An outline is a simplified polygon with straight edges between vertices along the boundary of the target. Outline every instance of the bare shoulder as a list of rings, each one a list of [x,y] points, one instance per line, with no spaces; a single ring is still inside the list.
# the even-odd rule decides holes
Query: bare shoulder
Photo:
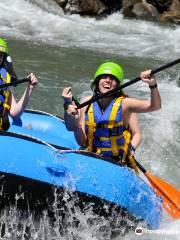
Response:
[[[125,98],[127,99],[123,99],[122,106],[122,107],[124,111],[128,110],[129,112],[142,113],[149,112],[150,110],[149,111],[150,105],[150,101],[146,100],[143,100],[134,98]]]
[[[142,100],[140,100],[135,98],[127,97],[123,99],[122,102],[123,104],[130,105],[138,102]]]
[[[122,99],[122,105],[124,106],[128,104],[129,103],[129,99],[131,98],[128,97],[126,97]]]
[[[81,103],[83,103],[91,99],[93,97],[91,96],[83,96],[81,100]],[[86,107],[81,108],[81,114],[85,113],[86,111],[88,106],[84,106]]]
[[[122,104],[123,112],[126,112],[128,110],[129,111],[133,105],[134,106],[136,104],[136,100],[138,99],[127,97],[122,99]]]
[[[91,99],[93,97],[91,96],[83,96],[81,100],[82,104],[83,103]]]

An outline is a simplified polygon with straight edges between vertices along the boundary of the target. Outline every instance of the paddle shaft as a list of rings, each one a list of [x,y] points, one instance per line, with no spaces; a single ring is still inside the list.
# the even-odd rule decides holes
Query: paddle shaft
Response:
[[[98,100],[99,99],[104,98],[106,97],[114,94],[126,87],[131,85],[141,80],[141,78],[139,77],[137,77],[133,79],[128,82],[121,85],[99,96],[94,96],[89,100],[81,104],[80,103],[78,107],[76,108],[79,109],[80,109]],[[158,68],[154,70],[153,69],[151,73],[152,75],[157,73],[168,68],[177,64],[180,62],[180,58],[178,59],[177,59]]]
[[[24,79],[23,79],[15,81],[8,83],[7,83],[0,85],[0,89],[11,86],[15,86],[22,83],[27,82],[30,80],[26,78]]]
[[[145,174],[146,174],[147,170],[133,157],[134,160],[138,168]]]
[[[76,105],[77,107],[81,104],[77,101],[79,100],[76,100],[73,96],[72,99]]]

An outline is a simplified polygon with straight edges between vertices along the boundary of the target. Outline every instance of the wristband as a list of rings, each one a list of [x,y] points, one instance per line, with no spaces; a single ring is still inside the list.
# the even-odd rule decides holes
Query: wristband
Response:
[[[148,87],[151,89],[157,88],[157,83],[156,83],[153,85]]]
[[[135,150],[136,150],[134,146],[130,143],[129,145],[129,149],[130,153],[131,151],[135,152]]]
[[[70,99],[64,99],[64,104],[72,104],[72,100]]]
[[[65,102],[64,105],[64,110],[67,110],[69,105],[72,105],[72,102]]]

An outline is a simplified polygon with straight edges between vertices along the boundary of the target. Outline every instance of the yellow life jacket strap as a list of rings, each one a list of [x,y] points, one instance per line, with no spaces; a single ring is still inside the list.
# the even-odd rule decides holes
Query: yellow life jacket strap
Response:
[[[111,113],[109,119],[108,128],[113,128],[114,126],[117,113],[118,110],[120,105],[123,98],[124,97],[120,97],[118,98],[117,98],[113,105]],[[124,122],[120,122],[122,126],[123,123]]]
[[[97,148],[97,153],[99,153],[99,154],[103,151],[112,151],[113,149],[113,156],[118,156],[119,153],[118,150],[124,150],[124,146],[117,146],[117,140],[122,138],[123,136],[123,134],[119,136],[102,137],[100,137],[101,142],[102,141],[105,141],[110,140],[111,142],[111,148]]]
[[[113,155],[113,156],[118,156],[118,150],[124,150],[124,147],[122,146],[117,146],[116,144],[116,148],[117,150]],[[112,151],[112,147],[110,148],[98,148],[98,151],[101,151],[99,152],[104,151],[102,152],[108,151]],[[115,144],[117,143],[113,142],[113,144]],[[112,143],[111,142],[111,144],[112,144]],[[116,155],[115,154],[116,152]]]
[[[129,131],[128,130],[124,130],[126,131],[123,131],[124,141],[125,139],[124,146],[124,153],[122,157],[122,163],[125,163],[127,154],[128,152],[129,145],[131,140],[131,135]]]
[[[89,121],[85,121],[85,124],[89,127],[90,126],[94,127],[94,128],[98,126],[98,127],[105,128],[112,128],[112,124],[114,128],[115,127],[118,127],[123,125],[123,124],[122,120],[121,122],[114,123],[116,122],[111,121],[107,124],[101,124],[99,127],[96,123],[92,123]]]
[[[125,130],[124,132],[123,130],[123,135],[117,136],[119,137],[115,136],[111,136],[108,138],[103,137],[102,140],[106,140],[110,139],[111,143],[111,151],[113,152],[113,156],[118,156],[118,150],[124,150],[124,153],[121,160],[122,163],[125,163],[127,154],[128,152],[128,150],[131,138],[131,135],[129,131]],[[124,141],[124,145],[119,147],[118,145],[117,147],[117,141],[116,143],[117,139],[123,138],[121,137],[124,137],[125,143]],[[110,148],[98,148],[98,152],[105,151],[110,151]]]
[[[1,79],[6,83],[10,83],[11,81],[11,76],[7,71],[6,73],[6,78],[4,78],[1,74]]]
[[[87,124],[88,126],[88,134],[87,132],[88,138],[88,150],[92,152],[93,150],[93,132],[94,134],[96,123],[95,125],[94,119],[93,104],[91,104],[89,108],[88,115],[89,123],[91,124]]]
[[[115,121],[119,107],[122,101],[123,97],[118,97],[120,98],[117,98],[113,105],[111,113],[109,119],[108,128],[112,128],[115,127]],[[113,156],[118,156],[118,153],[120,149],[124,149],[124,145],[123,147],[121,146],[122,147],[117,146],[117,135],[116,137],[112,136],[109,137],[109,138],[111,142],[111,151],[112,149]],[[122,120],[119,124],[120,126],[123,125],[123,121]]]
[[[134,169],[137,174],[139,174],[139,171],[137,166],[133,155],[132,154],[128,154],[128,159],[132,168]]]
[[[94,127],[95,128],[97,124],[95,123],[93,123],[89,121],[85,121],[85,124],[89,127]]]
[[[110,115],[108,124],[103,124],[103,127],[113,129],[111,128],[121,126],[123,125],[123,121],[116,123],[115,122],[115,121],[119,107],[123,98],[124,97],[120,97],[118,98],[117,98],[112,107],[112,109]],[[113,155],[114,156],[118,156],[119,150],[124,149],[124,147],[122,146],[117,146],[117,140],[121,138],[122,138],[122,134],[121,136],[115,136],[105,137],[101,137],[100,140],[107,141],[105,140],[110,140],[111,142],[111,148],[97,148],[97,152],[95,152],[99,154],[103,151],[112,151]]]
[[[88,127],[88,150],[91,151],[93,150],[93,134],[97,125],[94,121],[93,105],[92,103],[88,111],[88,121],[85,122],[85,123]],[[102,126],[100,127],[108,128],[112,129],[114,127],[118,127],[123,125],[123,121],[116,123],[115,122],[115,121],[119,107],[124,97],[120,97],[118,98],[117,98],[112,107],[112,109],[110,115],[109,120],[107,124],[102,124]],[[112,151],[112,152],[114,156],[118,156],[118,152],[120,149],[124,149],[124,146],[118,147],[117,144],[117,140],[123,137],[122,135],[120,136],[114,136],[106,137],[102,137],[99,139],[103,141],[110,140],[111,142],[111,149],[105,148],[97,148],[97,153],[100,154],[102,150],[103,151]]]
[[[116,139],[117,140],[121,139],[123,136],[123,134],[122,134],[118,136],[111,136],[112,139]],[[110,137],[100,137],[99,139],[102,141],[107,141],[111,138]],[[113,141],[114,141],[115,140],[113,140]]]
[[[2,103],[3,108],[7,109],[8,111],[10,109],[10,105],[5,103]],[[1,104],[1,103],[0,102],[0,104]]]
[[[122,163],[124,163],[126,162],[126,158],[127,156],[130,162],[130,164],[135,171],[135,172],[139,174],[139,172],[134,159],[132,155],[129,154],[128,157],[127,155],[131,139],[131,135],[129,131],[128,130],[124,130],[122,135],[118,136],[102,137],[100,137],[100,140],[103,141],[110,140],[111,142],[111,148],[97,148],[96,152],[97,154],[101,154],[102,151],[111,151],[113,152],[113,156],[118,156],[118,150],[123,150],[124,152],[123,156],[122,157]],[[93,108],[93,104],[91,104],[91,105],[88,112],[88,117],[89,121],[85,121],[88,126],[88,143],[89,141],[88,149],[89,151],[93,151],[93,134],[95,130],[97,124],[94,121],[94,115]],[[122,122],[114,123],[116,116],[116,115],[120,105],[123,98],[124,97],[121,97],[117,99],[113,106],[110,116],[109,122],[108,124],[104,124],[102,127],[110,128],[118,126],[120,126],[124,123]],[[123,146],[117,146],[117,140],[122,138],[123,136],[125,141],[125,142]]]
[[[3,109],[2,114],[3,116],[7,110],[10,110],[10,105],[8,103],[9,99],[10,91],[9,89],[5,90],[4,89],[3,93],[5,100],[2,104]],[[5,83],[10,83],[11,81],[11,76],[7,71],[6,73],[6,77],[5,79],[2,75],[1,77],[2,79]],[[2,121],[0,124],[1,124],[0,126],[2,126]]]

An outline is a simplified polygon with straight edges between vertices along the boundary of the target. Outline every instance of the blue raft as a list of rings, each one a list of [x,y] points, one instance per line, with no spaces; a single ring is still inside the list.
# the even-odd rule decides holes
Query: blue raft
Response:
[[[24,193],[28,200],[28,207],[40,210],[51,205],[54,200],[52,197],[54,187],[63,191],[68,191],[75,195],[82,208],[86,201],[93,206],[94,211],[106,216],[116,209],[116,212],[138,223],[142,221],[151,229],[158,228],[162,217],[162,201],[155,193],[151,187],[146,183],[129,168],[121,166],[110,160],[104,159],[92,153],[77,151],[79,148],[75,140],[72,132],[67,131],[62,119],[44,112],[27,110],[20,119],[13,121],[11,118],[11,126],[8,132],[1,132],[1,142],[0,147],[1,151],[0,170],[0,184],[3,191],[1,195],[0,207],[3,208],[9,200],[10,204],[15,204],[15,195]],[[20,198],[16,204],[21,208],[26,207],[25,198]]]

